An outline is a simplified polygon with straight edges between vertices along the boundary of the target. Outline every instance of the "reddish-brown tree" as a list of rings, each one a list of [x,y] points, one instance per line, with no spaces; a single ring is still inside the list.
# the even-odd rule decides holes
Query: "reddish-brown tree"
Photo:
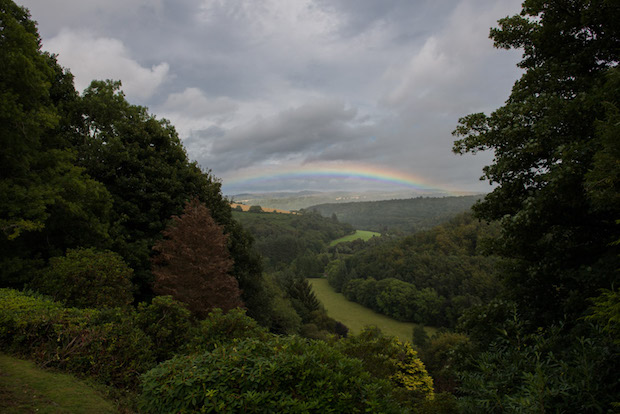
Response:
[[[222,227],[215,223],[208,208],[195,199],[186,204],[184,212],[180,217],[173,216],[173,222],[162,232],[165,237],[152,248],[159,253],[152,259],[155,278],[154,292],[161,295],[169,295],[187,304],[189,309],[198,317],[205,317],[212,308],[220,308],[226,311],[236,307],[243,307],[238,281],[229,273],[234,265],[227,246],[227,239]]]

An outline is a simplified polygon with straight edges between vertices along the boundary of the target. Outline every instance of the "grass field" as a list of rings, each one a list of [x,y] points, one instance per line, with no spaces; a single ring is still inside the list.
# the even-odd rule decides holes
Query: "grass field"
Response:
[[[351,332],[355,334],[359,333],[365,326],[374,325],[380,328],[383,333],[395,336],[404,341],[411,341],[413,328],[416,324],[397,321],[384,315],[379,314],[370,309],[366,308],[359,304],[349,301],[342,294],[335,292],[326,279],[311,278],[307,280],[312,286],[314,292],[325,308],[329,316],[341,322],[348,327]],[[435,333],[436,329],[431,327],[425,327],[428,335],[431,336]]]
[[[359,239],[366,241],[375,236],[380,236],[380,233],[369,231],[360,230],[356,230],[355,234],[345,236],[330,242],[330,246],[333,246],[343,242],[348,242]]]
[[[34,363],[14,358],[0,353],[0,412],[4,414],[40,413],[58,414],[81,413],[104,414],[118,412],[113,404],[105,399],[89,386],[70,375],[39,369]]]

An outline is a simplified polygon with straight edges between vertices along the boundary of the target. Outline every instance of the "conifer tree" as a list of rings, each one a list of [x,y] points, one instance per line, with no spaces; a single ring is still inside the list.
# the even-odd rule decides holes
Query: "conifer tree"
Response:
[[[153,259],[155,280],[154,291],[161,295],[169,295],[187,304],[189,309],[198,317],[205,317],[213,308],[220,308],[226,311],[238,307],[242,307],[241,294],[237,280],[230,273],[233,267],[233,261],[227,247],[227,238],[223,232],[223,227],[216,224],[206,206],[195,199],[186,204],[184,212],[181,216],[174,216],[172,222],[163,233],[165,238],[157,243],[153,248],[158,254]]]

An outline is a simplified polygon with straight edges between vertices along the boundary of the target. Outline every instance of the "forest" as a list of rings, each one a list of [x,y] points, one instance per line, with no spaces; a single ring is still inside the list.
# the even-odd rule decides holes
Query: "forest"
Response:
[[[459,213],[469,209],[481,196],[424,197],[420,197],[409,199],[397,199],[391,200],[320,204],[308,207],[306,210],[316,211],[326,217],[336,216],[338,220],[352,225],[356,228],[384,233],[392,233],[405,234],[423,230],[427,230],[446,221]]]
[[[76,90],[70,69],[59,66],[55,55],[43,51],[36,23],[27,11],[10,0],[0,0],[0,352],[97,383],[121,413],[223,412],[538,413],[549,412],[605,413],[620,410],[620,297],[619,282],[620,256],[620,68],[620,8],[612,1],[524,1],[521,14],[501,19],[489,34],[496,47],[522,50],[521,75],[504,105],[490,114],[476,113],[461,117],[455,130],[454,153],[494,152],[492,163],[483,169],[483,178],[495,186],[483,199],[416,200],[428,212],[432,203],[443,203],[445,215],[411,217],[399,224],[373,222],[384,236],[330,245],[335,240],[361,227],[335,211],[304,211],[298,215],[232,211],[218,178],[189,159],[173,124],[126,100],[120,81],[94,80],[82,94]],[[351,299],[391,317],[436,326],[437,333],[429,337],[424,329],[414,329],[410,341],[402,341],[371,326],[355,334],[327,314],[312,291],[306,277],[326,277],[333,287]],[[0,388],[0,400],[12,398]]]

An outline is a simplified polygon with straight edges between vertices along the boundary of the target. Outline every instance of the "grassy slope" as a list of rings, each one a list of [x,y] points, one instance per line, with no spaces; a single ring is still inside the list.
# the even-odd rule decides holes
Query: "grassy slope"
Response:
[[[334,240],[330,243],[330,246],[333,246],[343,242],[348,242],[359,239],[366,241],[375,236],[380,236],[380,233],[369,231],[360,230],[356,230],[355,234],[345,236],[338,239]]]
[[[34,363],[14,358],[0,353],[0,412],[8,414],[35,413],[76,413],[118,413],[114,404],[108,401],[87,385],[70,375],[39,369]]]
[[[308,279],[317,297],[325,307],[329,316],[341,322],[349,328],[352,333],[357,334],[366,326],[370,325],[374,325],[380,328],[383,333],[395,336],[404,341],[411,341],[413,328],[416,324],[397,321],[384,315],[379,314],[370,309],[366,308],[359,304],[349,301],[341,294],[335,292],[326,279]],[[430,327],[425,327],[430,337],[436,330]]]

